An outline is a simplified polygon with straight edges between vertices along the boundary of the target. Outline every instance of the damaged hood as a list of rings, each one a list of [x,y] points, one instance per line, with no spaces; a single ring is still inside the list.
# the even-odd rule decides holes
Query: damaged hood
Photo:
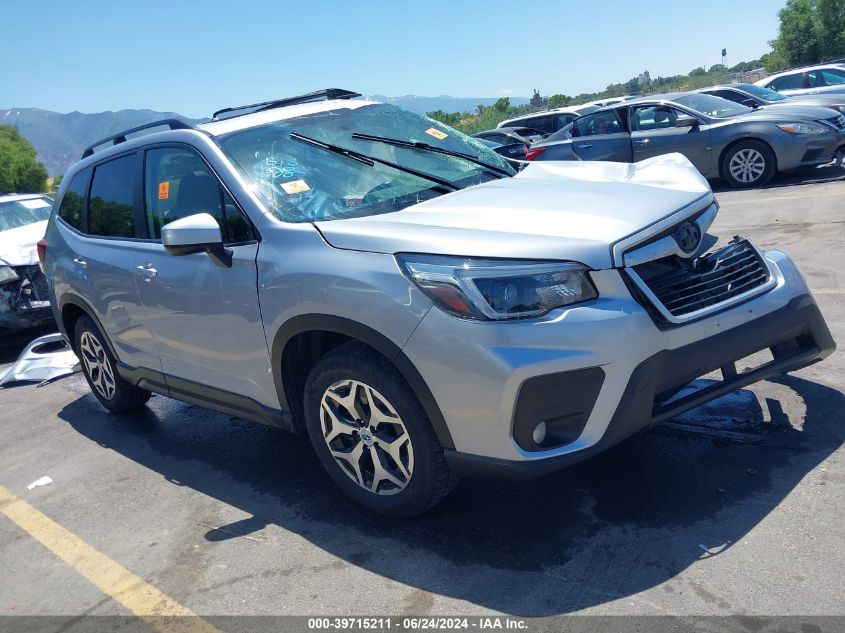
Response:
[[[709,204],[713,197],[709,185],[690,162],[680,154],[668,154],[632,164],[601,162],[533,162],[516,176],[488,182],[449,194],[389,214],[314,223],[329,244],[337,248],[394,254],[402,252],[465,256],[578,261],[594,269],[612,267],[611,245],[616,242],[693,203]]]
[[[0,265],[16,266],[33,265],[38,264],[37,247],[37,242],[45,236],[48,221],[40,221],[34,223],[0,232]]]

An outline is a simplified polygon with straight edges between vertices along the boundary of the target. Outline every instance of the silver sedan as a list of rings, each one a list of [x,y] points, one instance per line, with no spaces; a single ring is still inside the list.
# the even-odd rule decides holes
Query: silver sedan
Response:
[[[684,154],[706,178],[723,178],[733,187],[762,186],[778,172],[829,162],[845,149],[845,116],[831,109],[800,106],[790,110],[753,109],[718,97],[700,93],[685,92],[647,97],[614,105],[576,119],[571,125],[532,147],[527,156],[527,160],[595,160],[634,162],[662,154],[676,152]]]

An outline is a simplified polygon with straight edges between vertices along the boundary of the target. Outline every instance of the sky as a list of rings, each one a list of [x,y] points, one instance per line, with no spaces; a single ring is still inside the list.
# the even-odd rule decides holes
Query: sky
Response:
[[[34,107],[62,112],[91,112],[137,108],[176,112],[191,117],[207,116],[221,107],[299,94],[326,87],[341,87],[365,94],[480,97],[532,95],[535,88],[545,95],[602,91],[608,84],[625,81],[647,69],[652,77],[684,73],[721,62],[721,48],[727,48],[729,65],[761,57],[777,33],[777,13],[786,0],[709,0],[705,2],[606,0],[595,3],[537,0],[506,2],[470,0],[385,0],[224,0],[186,1],[0,0],[0,108]]]

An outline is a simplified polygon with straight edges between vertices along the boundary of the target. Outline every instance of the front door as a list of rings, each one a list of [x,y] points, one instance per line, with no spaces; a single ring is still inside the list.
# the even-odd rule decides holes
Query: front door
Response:
[[[156,341],[165,377],[174,394],[185,386],[179,380],[248,398],[269,407],[278,407],[258,301],[256,260],[258,245],[252,225],[199,154],[186,146],[152,148],[146,151],[145,170],[145,218],[150,241],[145,242],[140,271],[140,294],[148,316],[148,325]],[[223,267],[206,253],[177,256],[168,254],[160,242],[161,227],[174,220],[202,212],[209,213],[218,220],[226,247],[232,252],[232,267]]]
[[[708,175],[711,170],[712,163],[711,159],[710,126],[705,123],[691,127],[679,127],[675,125],[679,116],[687,114],[669,106],[657,105],[659,106],[641,106],[632,108],[631,125],[632,130],[631,137],[633,149],[633,160],[638,161],[658,155],[676,152],[685,155],[703,175]]]

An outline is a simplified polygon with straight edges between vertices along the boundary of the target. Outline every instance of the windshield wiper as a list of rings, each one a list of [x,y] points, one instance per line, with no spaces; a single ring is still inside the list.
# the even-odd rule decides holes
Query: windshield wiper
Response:
[[[372,135],[359,133],[353,133],[352,137],[357,139],[373,141],[403,147],[417,149],[459,158],[478,165],[491,172],[497,174],[500,178],[506,176],[511,177],[512,173],[505,169],[485,162],[470,154],[449,150],[418,141],[410,141]]]
[[[289,133],[289,138],[315,146],[346,157],[371,167],[378,163],[392,168],[418,177],[435,183],[439,186],[431,189],[440,190],[445,190],[452,193],[462,188],[449,181],[423,172],[388,161],[361,153],[353,150],[314,139],[295,132]]]

